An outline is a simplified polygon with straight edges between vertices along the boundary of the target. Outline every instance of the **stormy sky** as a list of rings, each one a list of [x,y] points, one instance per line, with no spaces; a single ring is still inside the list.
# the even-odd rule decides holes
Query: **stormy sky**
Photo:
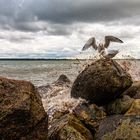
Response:
[[[140,0],[134,0],[133,1],[127,0],[64,0],[0,0],[0,58],[65,58],[88,57],[89,54],[93,54],[96,52],[91,49],[81,53],[81,49],[86,41],[93,36],[97,38],[97,43],[103,40],[105,35],[112,35],[118,37],[125,42],[122,44],[112,43],[108,49],[117,49],[121,52],[115,57],[120,58],[130,56],[136,58],[140,58]]]

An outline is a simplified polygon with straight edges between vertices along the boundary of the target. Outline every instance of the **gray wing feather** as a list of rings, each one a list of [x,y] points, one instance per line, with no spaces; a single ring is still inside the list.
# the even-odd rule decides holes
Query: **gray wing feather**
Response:
[[[83,51],[91,47],[92,46],[96,51],[97,49],[96,41],[94,37],[93,37],[89,39],[86,43],[82,49],[82,51]]]
[[[104,46],[106,49],[109,45],[111,41],[114,42],[123,43],[123,41],[116,37],[112,36],[105,36],[105,42]]]

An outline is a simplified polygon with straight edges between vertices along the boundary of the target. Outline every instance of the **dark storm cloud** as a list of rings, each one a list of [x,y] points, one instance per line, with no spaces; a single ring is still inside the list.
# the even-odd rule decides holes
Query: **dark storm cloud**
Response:
[[[102,22],[110,20],[117,20],[123,18],[129,18],[140,14],[140,8],[139,10],[140,5],[140,1],[138,0],[131,1],[125,0],[107,0],[103,1],[99,0],[98,1],[88,0],[78,0],[74,1],[70,0],[54,0],[48,1],[50,0],[44,0],[36,1],[30,0],[26,8],[26,14],[28,15],[37,16],[39,20],[48,21],[56,23],[64,23],[83,22],[95,22],[100,21]]]
[[[3,28],[11,28],[24,31],[38,32],[36,31],[44,30],[48,26],[44,27],[43,25],[39,25],[41,26],[35,24],[36,21],[41,21],[54,24],[63,24],[63,25],[67,24],[71,24],[77,22],[83,22],[92,23],[101,22],[116,21],[120,20],[125,21],[125,19],[129,19],[129,23],[127,23],[134,24],[136,23],[131,21],[137,21],[139,23],[136,19],[136,17],[139,18],[140,12],[140,1],[138,0],[129,1],[127,0],[93,0],[75,0],[77,1],[69,0],[36,0],[38,1],[32,0],[0,0],[0,23]],[[61,29],[57,29],[54,26],[54,30],[49,32],[55,35],[60,34],[69,34],[69,32]]]
[[[112,0],[100,1],[102,0],[97,1],[87,0],[88,1],[83,0],[79,0],[75,1],[69,0],[62,1],[58,0],[53,0],[49,1],[43,0],[39,0],[41,1],[32,2],[28,3],[27,8],[27,12],[29,9],[30,13],[31,14],[35,15],[41,20],[45,20],[57,23],[69,23],[77,21],[84,21],[91,22],[113,20],[120,18],[128,17],[139,14],[139,10],[140,2],[138,1],[129,2],[128,0],[127,1],[121,0]]]

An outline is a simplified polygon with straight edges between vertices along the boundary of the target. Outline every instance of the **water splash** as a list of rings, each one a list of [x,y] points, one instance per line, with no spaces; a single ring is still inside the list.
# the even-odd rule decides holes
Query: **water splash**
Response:
[[[57,112],[67,112],[71,113],[74,108],[79,104],[83,102],[85,102],[85,100],[80,98],[78,99],[71,98],[70,93],[71,87],[69,87],[65,85],[59,86],[61,85],[56,86],[58,85],[51,84],[52,88],[46,93],[44,94],[48,96],[44,96],[44,98],[42,98],[43,105],[46,112],[48,113],[49,117],[49,121],[50,123],[53,118],[54,114]]]

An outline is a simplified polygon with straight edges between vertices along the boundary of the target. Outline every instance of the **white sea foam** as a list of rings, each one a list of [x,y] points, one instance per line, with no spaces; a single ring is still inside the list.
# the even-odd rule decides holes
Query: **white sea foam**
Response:
[[[49,120],[52,120],[53,116],[55,112],[66,112],[64,111],[72,112],[73,108],[74,108],[79,104],[83,102],[85,102],[85,100],[80,98],[78,99],[71,98],[70,93],[70,87],[64,86],[66,85],[62,86],[58,86],[52,85],[52,90],[50,90],[50,91],[45,94],[47,94],[46,98],[43,98],[42,100],[45,111],[47,112],[49,116]]]

